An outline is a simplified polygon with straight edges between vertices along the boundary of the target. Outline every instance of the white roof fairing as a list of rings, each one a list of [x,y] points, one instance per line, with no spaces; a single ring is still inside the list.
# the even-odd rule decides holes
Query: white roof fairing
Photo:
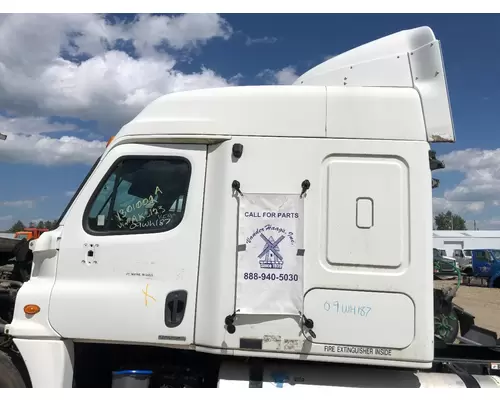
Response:
[[[390,58],[397,59],[397,56],[410,53],[416,49],[436,41],[433,31],[428,27],[421,27],[414,29],[401,31],[381,38],[357,47],[331,58],[324,62],[310,69],[297,79],[293,84],[316,85],[314,84],[329,85],[337,85],[336,78],[337,72],[346,68],[350,69],[365,63],[369,63],[375,60]],[[343,85],[345,76],[342,76],[340,83]],[[389,77],[391,79],[399,86],[396,79]],[[373,79],[374,83],[378,79]],[[350,81],[346,83],[350,86]]]
[[[444,141],[454,141],[454,137],[439,44],[429,28],[419,28],[397,33],[359,47],[320,64],[304,74],[294,85],[276,85],[212,88],[173,93],[162,96],[148,105],[131,121],[123,127],[107,150],[119,142],[121,138],[149,135],[187,135],[198,136],[207,135],[228,136],[249,135],[254,136],[338,138]]]
[[[383,87],[413,87],[420,93],[426,126],[428,142],[455,142],[455,137],[445,72],[440,43],[436,38],[432,30],[428,27],[419,27],[414,29],[404,30],[362,45],[330,59],[309,70],[295,81],[293,85],[347,86],[368,87],[372,86]]]
[[[328,137],[358,139],[384,139],[426,141],[424,121],[422,117],[420,98],[415,90],[408,88],[360,88],[354,87],[344,88],[313,86],[290,86],[254,86],[205,89],[174,93],[161,97],[150,104],[135,118],[121,129],[110,147],[124,137],[148,135],[186,135],[191,136],[208,135],[322,138]]]
[[[326,91],[324,87],[315,87],[299,88],[292,86],[246,86],[203,89],[172,93],[161,97],[149,104],[128,124],[124,126],[117,136],[142,133],[157,134],[193,134],[295,136],[308,136],[325,137],[325,105]]]

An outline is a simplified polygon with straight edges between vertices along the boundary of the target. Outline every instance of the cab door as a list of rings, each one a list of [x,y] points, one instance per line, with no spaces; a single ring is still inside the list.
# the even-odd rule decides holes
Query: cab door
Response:
[[[156,144],[124,144],[112,148],[92,174],[64,218],[59,250],[57,273],[50,300],[49,319],[52,326],[60,335],[67,338],[154,344],[187,345],[193,343],[195,310],[206,161],[206,146],[193,144],[160,145]]]
[[[473,271],[475,276],[480,277],[487,277],[490,275],[491,265],[491,256],[487,250],[474,250],[473,253]]]

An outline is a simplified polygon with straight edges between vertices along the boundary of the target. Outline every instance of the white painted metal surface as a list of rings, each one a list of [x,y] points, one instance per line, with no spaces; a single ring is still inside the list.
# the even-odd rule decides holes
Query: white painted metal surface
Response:
[[[350,267],[354,270],[377,267],[396,269],[407,263],[406,259],[409,249],[409,221],[407,217],[409,212],[409,169],[406,160],[391,154],[376,154],[370,155],[358,151],[344,154],[338,152],[324,156],[323,165],[328,179],[324,188],[327,197],[325,211],[326,217],[326,258],[330,267]],[[357,221],[360,211],[356,206],[360,200],[368,201],[370,205],[370,223],[360,227]]]
[[[415,88],[421,100],[428,142],[454,142],[455,138],[445,73],[439,41],[435,37],[431,29],[426,26],[413,29],[401,31],[363,45],[334,57],[311,69],[298,78],[293,85],[318,86]]]
[[[252,376],[250,372],[251,367],[247,364],[234,362],[227,362],[222,365],[220,372],[219,388],[236,390],[254,387],[303,390],[310,393],[312,389],[316,395],[329,395],[331,391],[343,388],[461,388],[467,387],[463,380],[455,374],[449,373],[420,372],[408,370],[382,369],[356,366],[358,367],[335,365],[316,365],[312,363],[293,364],[275,363],[271,362],[263,365],[261,379]],[[476,381],[481,388],[493,388],[500,389],[500,378],[496,376],[489,376],[473,375],[472,379]]]
[[[347,87],[327,87],[327,100],[325,106],[327,111],[326,136],[332,138],[402,140],[412,140],[419,141],[426,140],[424,119],[421,109],[421,102],[418,92],[411,88],[355,87],[345,86]],[[387,119],[391,119],[391,124],[387,124]]]
[[[55,284],[52,290],[49,313],[50,323],[62,337],[181,346],[193,343],[193,330],[195,318],[195,307],[205,171],[206,145],[148,145],[128,144],[116,147],[106,156],[73,205],[63,228],[58,259],[58,267]],[[91,235],[83,230],[82,219],[89,200],[105,175],[117,159],[124,156],[173,157],[183,157],[191,162],[191,175],[185,213],[180,224],[167,232],[117,235]],[[184,290],[188,292],[186,310],[182,324],[175,328],[166,328],[165,323],[166,295],[173,290]],[[91,244],[95,247],[94,263],[87,264],[83,262]]]
[[[382,358],[388,355],[391,349],[403,349],[412,343],[415,333],[415,326],[414,322],[415,308],[411,298],[405,294],[346,290],[324,289],[312,289],[304,297],[304,314],[315,322],[314,331],[317,337],[311,340],[317,344],[332,345],[360,346],[359,354],[367,353],[376,358]],[[343,346],[333,346],[328,349],[333,353],[343,350]],[[340,354],[345,354],[348,350]]]
[[[42,340],[35,338],[24,339],[16,338],[14,342],[23,358],[27,368],[33,388],[71,388],[73,385],[73,373],[74,353],[73,342],[68,340]]]
[[[30,248],[33,253],[33,257],[32,272],[30,280],[25,283],[17,293],[15,306],[13,320],[8,329],[10,334],[15,337],[55,338],[59,336],[49,323],[49,305],[51,292],[55,281],[56,275],[58,256],[57,250],[62,229],[60,227],[54,230],[46,232],[37,239],[30,242]],[[24,306],[29,304],[37,304],[40,308],[40,312],[34,315],[26,315],[24,311]]]
[[[121,129],[107,151],[127,139],[145,140],[152,135],[161,135],[165,140],[165,135],[187,135],[195,140],[199,135],[230,136],[346,138],[359,139],[385,139],[427,141],[419,93],[412,88],[343,87],[262,86],[258,87],[246,86],[206,89],[175,93],[161,97],[147,106],[140,114]]]
[[[305,352],[310,360],[345,362],[382,363],[424,367],[433,360],[432,287],[432,205],[427,142],[419,142],[293,138],[267,138],[242,137],[217,145],[209,146],[201,252],[195,343],[201,349],[222,347],[225,354],[245,355],[253,353],[240,348],[240,339],[263,338],[265,349],[274,350],[264,356],[300,359]],[[234,179],[240,181],[242,192],[285,193],[300,193],[302,180],[307,179],[312,183],[305,200],[304,275],[304,294],[314,288],[406,294],[416,306],[409,319],[401,319],[397,329],[406,332],[415,329],[415,337],[408,347],[398,350],[403,340],[396,339],[390,346],[393,350],[384,358],[358,352],[333,353],[322,344],[314,344],[303,335],[297,317],[239,315],[235,321],[236,331],[232,336],[223,329],[224,318],[234,312],[235,297],[237,200],[228,194]],[[390,237],[395,223],[400,232],[390,248],[384,246],[380,251],[371,246],[372,236],[366,237],[366,229],[356,227],[356,202],[358,198],[374,198],[374,229],[383,237]],[[329,187],[329,166],[331,159],[349,159],[351,168],[333,171],[336,178]],[[230,156],[233,143],[243,144],[243,156],[235,163]],[[387,172],[391,172],[393,167],[396,172],[396,192],[387,188]],[[390,160],[397,154],[403,165],[403,174],[399,174],[399,164]],[[374,328],[365,320],[360,326],[368,332]],[[372,262],[365,257],[365,252],[372,252]],[[329,215],[335,215],[334,222],[329,223]],[[378,165],[390,167],[380,171]],[[367,154],[365,158],[355,155]]]

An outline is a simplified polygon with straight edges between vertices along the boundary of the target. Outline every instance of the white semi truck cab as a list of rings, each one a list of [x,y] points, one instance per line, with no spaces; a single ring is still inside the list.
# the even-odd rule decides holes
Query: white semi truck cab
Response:
[[[470,268],[472,263],[472,254],[470,249],[454,249],[452,254],[454,259],[456,260],[462,270],[465,270],[466,268]]]
[[[455,142],[440,44],[430,28],[424,27],[397,33],[346,52],[313,68],[289,86],[228,87],[180,92],[158,98],[118,132],[86,178],[65,211],[58,228],[30,243],[33,256],[31,277],[17,292],[13,317],[3,330],[21,356],[9,382],[36,387],[185,386],[250,387],[319,385],[325,390],[339,386],[469,386],[471,380],[431,370],[436,361],[433,312],[432,183],[429,155],[431,142]],[[500,387],[497,376],[472,376],[479,387]]]

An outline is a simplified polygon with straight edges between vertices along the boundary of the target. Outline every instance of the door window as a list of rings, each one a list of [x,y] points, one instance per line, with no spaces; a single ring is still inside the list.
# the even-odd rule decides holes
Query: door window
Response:
[[[84,216],[84,228],[88,233],[96,235],[109,234],[109,235],[122,234],[149,233],[167,231],[175,228],[182,220],[184,213],[191,172],[190,164],[186,159],[169,157],[159,158],[128,157],[120,160],[111,169],[92,197]]]

